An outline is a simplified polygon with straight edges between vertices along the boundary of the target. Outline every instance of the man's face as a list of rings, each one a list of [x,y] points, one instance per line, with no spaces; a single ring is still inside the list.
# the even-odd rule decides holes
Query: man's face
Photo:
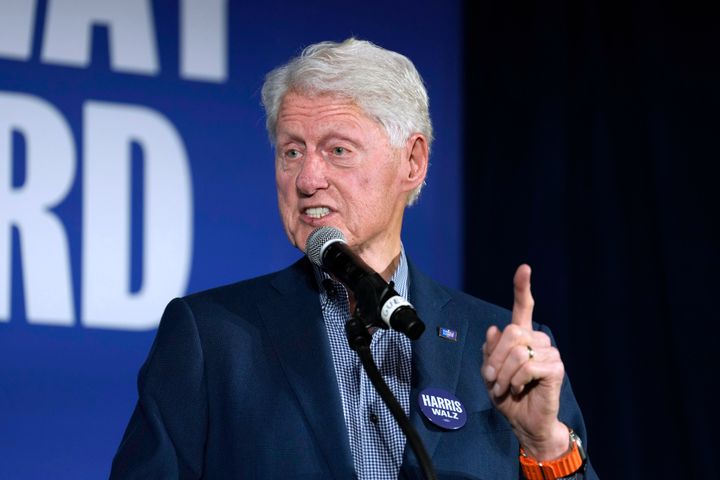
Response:
[[[320,226],[334,226],[344,233],[349,245],[360,254],[381,255],[389,249],[398,249],[402,216],[410,186],[407,181],[409,162],[401,160],[408,150],[391,148],[387,134],[380,124],[369,117],[355,104],[345,98],[329,95],[305,96],[290,92],[284,98],[278,116],[276,131],[276,180],[280,213],[287,234],[292,244],[304,250],[310,232]]]

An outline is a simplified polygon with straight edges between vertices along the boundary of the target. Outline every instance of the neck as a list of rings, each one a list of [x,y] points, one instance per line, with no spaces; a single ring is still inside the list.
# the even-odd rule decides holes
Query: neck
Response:
[[[377,250],[373,249],[360,250],[356,252],[370,268],[382,276],[384,280],[389,281],[397,268],[400,260],[401,252],[401,248],[399,238],[392,247],[388,247]]]
[[[397,203],[392,218],[381,231],[370,238],[361,243],[354,242],[352,232],[348,237],[349,243],[353,251],[362,258],[364,262],[387,281],[389,281],[396,269],[399,263],[401,252],[401,232],[405,203]]]
[[[396,256],[392,258],[390,262],[387,264],[386,268],[381,271],[377,270],[379,274],[383,277],[383,279],[389,282],[396,270],[399,264],[400,260],[400,252],[398,252]]]
[[[397,254],[388,261],[382,261],[379,265],[387,265],[383,268],[372,264],[364,258],[362,259],[387,282],[389,282],[396,271],[399,265],[401,255],[401,251],[398,250]],[[350,312],[355,312],[356,301],[352,292],[348,289],[348,296]]]

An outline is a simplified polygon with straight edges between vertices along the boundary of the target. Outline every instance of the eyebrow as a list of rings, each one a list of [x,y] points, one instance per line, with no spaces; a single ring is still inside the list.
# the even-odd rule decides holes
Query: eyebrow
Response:
[[[300,144],[305,145],[306,142],[304,140],[300,135],[285,131],[286,132],[276,132],[276,146],[281,144],[296,143]]]

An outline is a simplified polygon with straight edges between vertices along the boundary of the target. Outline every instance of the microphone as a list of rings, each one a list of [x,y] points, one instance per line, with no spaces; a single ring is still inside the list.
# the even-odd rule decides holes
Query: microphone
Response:
[[[392,283],[388,283],[349,248],[342,232],[337,228],[325,226],[317,228],[309,235],[306,245],[306,254],[313,263],[333,275],[349,289],[353,292],[356,300],[356,311],[367,326],[376,326],[386,329],[390,327],[404,334],[412,340],[416,340],[423,333],[425,326],[418,316],[413,306],[396,292]]]

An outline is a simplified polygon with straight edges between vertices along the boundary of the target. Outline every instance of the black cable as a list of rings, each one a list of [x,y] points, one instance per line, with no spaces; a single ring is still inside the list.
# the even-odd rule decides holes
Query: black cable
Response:
[[[363,366],[371,382],[399,425],[417,458],[424,477],[428,480],[436,480],[436,475],[430,458],[417,432],[412,425],[399,403],[382,377],[374,361],[370,347],[371,337],[365,324],[353,316],[345,325],[347,338],[351,348],[357,352]]]

